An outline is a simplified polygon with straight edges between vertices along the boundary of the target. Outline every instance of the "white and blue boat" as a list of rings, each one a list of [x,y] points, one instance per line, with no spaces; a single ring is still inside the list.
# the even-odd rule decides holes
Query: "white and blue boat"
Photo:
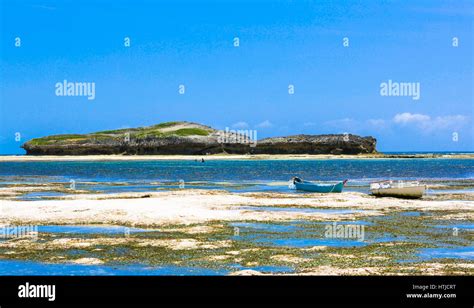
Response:
[[[342,192],[344,186],[348,180],[346,180],[333,184],[322,183],[318,183],[307,181],[305,181],[298,177],[294,177],[293,179],[293,183],[296,189],[299,190],[311,192],[324,193],[338,193]]]

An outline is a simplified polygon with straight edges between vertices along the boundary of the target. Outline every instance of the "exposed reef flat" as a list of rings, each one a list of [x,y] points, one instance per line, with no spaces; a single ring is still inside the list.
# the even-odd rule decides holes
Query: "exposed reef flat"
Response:
[[[22,201],[0,200],[0,218],[5,227],[36,225],[37,233],[29,236],[6,238],[0,241],[0,268],[6,273],[11,273],[17,265],[26,273],[32,267],[60,269],[61,273],[89,273],[118,274],[134,265],[133,274],[156,269],[169,269],[164,274],[184,274],[188,268],[194,268],[194,274],[203,272],[221,275],[468,275],[474,274],[473,228],[474,212],[472,201],[401,200],[389,198],[379,199],[361,193],[349,192],[328,195],[312,194],[256,193],[231,193],[223,191],[180,190],[168,192],[76,195],[60,197],[56,200],[36,201]],[[333,224],[364,227],[361,238],[328,238],[326,229]],[[68,268],[80,272],[67,272]]]

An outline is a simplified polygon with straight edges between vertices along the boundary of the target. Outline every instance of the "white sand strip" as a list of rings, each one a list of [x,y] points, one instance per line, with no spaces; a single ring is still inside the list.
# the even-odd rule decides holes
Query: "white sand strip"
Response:
[[[93,224],[97,223],[145,226],[157,226],[167,224],[185,224],[200,223],[208,221],[226,221],[255,220],[262,221],[312,219],[324,221],[336,219],[354,219],[369,215],[383,215],[385,211],[400,210],[461,210],[469,217],[474,217],[474,201],[443,201],[421,200],[403,200],[391,198],[378,199],[364,194],[351,192],[338,194],[300,194],[256,193],[236,194],[223,191],[182,190],[170,192],[142,193],[107,195],[76,195],[69,200],[23,201],[0,200],[0,222],[6,224],[10,223],[41,224]],[[349,213],[308,212],[293,210],[297,206],[338,209],[343,208],[362,210],[362,212]],[[274,211],[263,209],[258,209],[259,206],[283,207],[292,206],[293,208],[281,211]],[[254,206],[258,208],[246,209],[242,206]],[[139,198],[146,195],[151,197],[145,198]]]
[[[376,154],[342,155],[337,155],[321,154],[317,155],[301,154],[278,154],[238,155],[230,154],[198,155],[95,155],[73,156],[37,156],[15,155],[10,155],[0,156],[0,162],[33,161],[127,161],[172,160],[186,160],[191,161],[203,159],[208,160],[313,160],[336,159],[364,159],[383,158],[398,159],[392,155],[386,155],[378,153]],[[435,155],[436,158],[443,159],[474,159],[474,154],[457,154],[453,155]],[[410,156],[422,158],[433,158],[434,156],[430,154],[415,154]],[[399,157],[404,160],[407,157]]]

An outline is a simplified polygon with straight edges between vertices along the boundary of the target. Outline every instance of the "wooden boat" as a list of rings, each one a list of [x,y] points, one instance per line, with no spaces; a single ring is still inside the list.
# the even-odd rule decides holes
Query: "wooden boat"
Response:
[[[347,180],[334,184],[328,184],[316,183],[308,181],[303,180],[298,177],[294,177],[293,179],[293,183],[295,186],[297,190],[301,190],[305,191],[323,193],[338,193],[342,192],[342,190]]]
[[[380,182],[370,183],[370,190],[373,195],[381,197],[386,197],[409,198],[413,199],[422,197],[425,191],[426,187],[425,185],[420,185],[420,182],[403,182],[385,181]]]

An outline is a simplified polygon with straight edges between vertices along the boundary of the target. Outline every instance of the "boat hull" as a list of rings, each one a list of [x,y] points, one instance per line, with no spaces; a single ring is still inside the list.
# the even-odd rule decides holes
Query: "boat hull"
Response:
[[[300,182],[295,182],[294,184],[297,190],[308,191],[308,192],[327,193],[341,193],[344,186],[344,183],[342,182],[335,184],[318,184],[309,182],[305,182],[299,183]]]
[[[414,186],[412,187],[407,187],[397,188],[399,187],[392,188],[388,188],[372,189],[371,192],[373,195],[381,197],[387,197],[408,198],[415,199],[420,198],[422,197],[425,191],[425,186]]]

